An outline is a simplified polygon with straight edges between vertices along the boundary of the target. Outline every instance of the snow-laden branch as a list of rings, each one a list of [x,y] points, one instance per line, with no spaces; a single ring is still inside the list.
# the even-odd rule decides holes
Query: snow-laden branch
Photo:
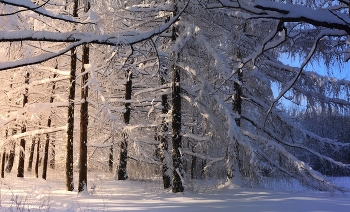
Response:
[[[149,31],[144,32],[140,31],[134,32],[125,32],[117,33],[113,35],[99,35],[91,33],[82,33],[72,32],[62,33],[43,31],[22,30],[14,31],[0,31],[0,40],[4,42],[5,41],[11,42],[14,41],[37,41],[60,42],[73,42],[73,43],[62,49],[58,51],[48,53],[44,53],[40,55],[30,58],[26,58],[15,61],[8,62],[4,62],[0,64],[0,71],[29,65],[38,64],[61,55],[78,46],[85,44],[91,43],[108,45],[117,46],[128,45],[132,45],[149,39],[156,35],[158,35],[162,33],[169,28],[172,24],[176,22],[179,17],[187,6],[187,4],[179,13],[178,15],[173,17],[166,23]]]
[[[29,136],[33,137],[37,135],[39,135],[53,133],[60,131],[64,131],[67,130],[67,126],[62,126],[60,127],[55,127],[44,129],[40,129],[36,130],[28,131],[24,133],[21,133],[10,136],[2,142],[1,147],[2,147],[15,139],[17,139]]]
[[[251,18],[260,18],[280,20],[284,22],[302,22],[311,24],[315,26],[319,26],[328,28],[332,29],[343,30],[350,34],[350,17],[346,14],[341,13],[334,10],[327,9],[317,10],[300,5],[294,4],[290,4],[282,3],[266,0],[257,0],[252,4],[244,0],[238,0],[233,2],[228,0],[219,0],[220,3],[208,4],[207,8],[213,9],[218,8],[224,8],[241,9],[249,13],[252,13]]]
[[[341,192],[346,192],[348,191],[343,188],[339,187],[324,179],[319,173],[315,171],[309,166],[291,155],[289,155],[291,160],[295,159],[298,160],[293,162],[295,163],[291,163],[295,169],[291,170],[280,165],[278,163],[263,152],[259,150],[255,152],[257,155],[262,157],[263,158],[268,162],[279,170],[290,176],[294,178],[303,184],[314,189],[322,191],[326,191],[333,192],[337,190]]]
[[[205,165],[204,170],[208,168],[213,164],[220,161],[224,160],[226,158],[222,157],[216,158],[207,156],[193,152],[191,150],[183,148],[180,149],[181,154],[185,154],[193,156],[200,158],[204,160],[206,160],[206,167]]]
[[[36,103],[28,105],[11,114],[8,118],[0,120],[0,127],[2,127],[11,122],[16,120],[24,114],[26,113],[30,113],[41,112],[49,110],[52,108],[57,107],[66,107],[68,106],[68,102],[56,102],[52,103]]]
[[[11,95],[20,91],[23,91],[25,89],[30,89],[31,91],[31,87],[48,83],[61,81],[64,80],[69,79],[69,77],[67,76],[63,76],[61,77],[51,78],[51,79],[49,78],[41,80],[37,80],[29,84],[25,84],[25,85],[14,88],[9,89],[11,88],[0,89],[0,91],[6,91],[7,96],[11,96]]]
[[[279,145],[283,144],[287,146],[292,147],[298,148],[306,151],[323,160],[327,161],[336,166],[341,167],[350,168],[350,164],[345,164],[341,162],[335,160],[329,157],[323,155],[301,144],[296,143],[292,143],[287,141],[271,131],[271,130],[265,127],[265,128],[261,125],[257,123],[250,118],[246,116],[242,116],[242,118],[243,118],[251,123],[260,130],[264,132],[276,141],[280,142],[273,145]],[[243,134],[252,138],[254,138],[254,140],[258,140],[262,142],[268,142],[268,139],[267,139],[262,136],[256,137],[258,136],[250,134],[248,131],[243,131]]]
[[[320,26],[333,29],[343,30],[350,34],[350,17],[346,14],[341,13],[334,11],[325,9],[319,10],[315,10],[311,8],[304,6],[293,4],[288,4],[270,1],[262,0],[256,0],[253,7],[264,10],[267,14],[256,16],[258,18],[264,18],[277,19],[286,22],[303,22],[311,24],[315,26]]]
[[[333,90],[330,90],[331,93],[335,94],[340,92],[341,87],[345,89],[344,93],[349,91],[350,85],[350,81],[345,79],[341,79],[333,78],[326,76],[319,75],[318,73],[310,71],[303,71],[299,77],[304,80],[300,80],[291,88],[295,91],[307,97],[307,98],[311,98],[317,96],[318,101],[331,103],[340,107],[350,107],[350,102],[344,99],[335,97],[331,97],[330,95],[326,95],[322,93],[318,93],[317,91],[308,89],[308,85],[305,83],[314,82],[310,85],[315,89],[319,88],[323,88],[330,84]],[[267,60],[263,62],[269,66],[275,68],[279,70],[288,72],[292,74],[298,74],[298,67],[293,67],[282,63],[279,61]],[[274,80],[276,80],[281,83],[286,83],[287,78],[280,74],[275,74],[269,70],[265,73]]]
[[[150,88],[144,89],[141,90],[134,93],[134,96],[138,96],[138,95],[146,93],[153,92],[160,90],[162,91],[164,90],[168,90],[170,87],[170,83],[168,83],[158,86]],[[169,92],[170,91],[166,92],[169,93]]]
[[[173,10],[173,3],[171,3],[167,2],[169,3],[158,4],[141,4],[135,5],[128,7],[125,8],[125,10],[132,12],[152,12],[165,11],[172,12]]]
[[[273,107],[275,103],[279,101],[286,93],[286,92],[292,88],[300,76],[304,68],[310,60],[311,58],[314,54],[318,45],[318,42],[325,36],[327,36],[334,35],[333,31],[329,29],[321,31],[319,34],[315,39],[315,41],[309,53],[301,65],[297,73],[292,80],[290,80],[287,84],[281,91],[278,95],[272,102],[272,104],[268,112],[269,113]],[[335,31],[336,35],[338,35],[339,31]]]
[[[49,2],[51,0],[45,0],[47,1],[43,4],[38,6],[31,1],[27,0],[2,0],[1,3],[14,6],[25,8],[24,10],[19,10],[10,14],[0,14],[0,16],[6,16],[16,14],[16,13],[25,11],[29,10],[40,15],[51,18],[52,19],[61,20],[66,22],[77,23],[86,24],[90,24],[88,23],[84,23],[77,20],[72,17],[73,16],[59,14],[55,14],[50,11],[46,10],[43,6]]]
[[[275,117],[276,118],[282,121],[283,119],[283,122],[286,126],[291,128],[292,129],[297,131],[302,132],[302,133],[306,139],[307,135],[308,137],[316,140],[321,143],[322,146],[325,143],[336,146],[342,147],[346,147],[350,146],[350,143],[344,143],[335,141],[337,140],[322,137],[310,131],[301,128],[298,124],[288,121],[288,119],[279,115],[282,112],[275,108],[272,108],[271,112]],[[248,94],[245,94],[248,100],[261,107],[266,111],[268,110],[270,106],[268,104],[261,100],[255,97]],[[241,117],[243,118],[247,118],[247,120],[253,120],[243,116]],[[260,128],[264,129],[264,126]]]
[[[208,137],[204,136],[199,136],[188,131],[187,131],[181,136],[188,138],[190,138],[194,140],[201,141],[206,141],[210,140]]]

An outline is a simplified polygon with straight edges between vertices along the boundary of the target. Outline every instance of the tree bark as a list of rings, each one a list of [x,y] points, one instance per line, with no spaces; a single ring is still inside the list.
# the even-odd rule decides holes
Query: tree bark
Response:
[[[171,185],[171,179],[169,175],[169,169],[168,164],[169,160],[168,145],[167,132],[168,134],[168,125],[166,122],[165,118],[162,118],[161,124],[160,128],[161,132],[159,136],[160,138],[160,158],[162,165],[162,174],[164,190],[170,187]],[[169,110],[168,98],[169,97],[165,94],[161,96],[162,100],[162,106],[163,106],[162,110],[162,114],[167,115]],[[166,73],[162,73],[160,79],[160,84],[163,85],[166,83],[165,78]]]
[[[24,177],[24,171],[25,153],[25,144],[26,142],[24,138],[21,138],[20,143],[20,147],[21,147],[19,155],[19,159],[18,168],[17,177]],[[25,88],[25,92],[23,95],[23,108],[28,102],[28,88]],[[21,133],[25,133],[26,131],[26,124],[24,120],[21,129]],[[25,80],[25,84],[29,84],[29,77],[30,75],[28,71],[26,74]]]
[[[173,56],[174,60],[172,66],[172,144],[173,148],[172,153],[173,168],[172,191],[175,193],[179,192],[183,192],[184,188],[182,184],[183,170],[182,157],[181,159],[180,149],[182,145],[181,126],[182,122],[181,118],[181,98],[180,94],[181,90],[180,85],[180,68],[176,65],[176,61],[178,57],[174,51]],[[173,44],[176,40],[177,28],[173,25],[172,32],[172,38]],[[178,4],[177,6],[178,1],[174,0],[174,9],[173,16],[176,16],[178,12]]]
[[[191,179],[195,179],[195,172],[196,168],[197,158],[196,156],[191,156]],[[193,153],[195,153],[195,150],[193,144],[191,147]]]
[[[88,80],[88,73],[85,73],[85,69],[84,65],[89,63],[89,44],[84,44],[82,48],[83,55],[82,56],[82,66],[81,73],[83,73],[81,80],[81,98],[82,100],[80,112],[80,142],[79,165],[79,169],[78,192],[83,192],[81,191],[87,190],[87,141],[88,117],[88,103],[87,99],[88,95],[88,86],[86,85]],[[90,4],[89,0],[84,0],[84,12],[87,13],[90,8]]]
[[[49,133],[48,132],[46,135],[46,140],[44,150],[44,154],[43,169],[42,178],[46,180],[47,176],[48,157],[49,153],[50,137]],[[56,85],[54,81],[53,84],[51,94],[52,94],[50,98],[50,103],[53,103],[54,99],[55,85],[56,87]],[[49,129],[51,126],[52,119],[51,118],[51,113],[48,119],[47,126]],[[54,73],[53,78],[56,78],[57,74],[55,74]],[[57,65],[56,68],[57,70]]]
[[[242,89],[240,83],[242,83],[243,78],[243,74],[242,70],[238,70],[238,78],[239,84],[238,82],[234,82],[234,88],[235,94],[233,95],[232,102],[232,109],[238,114],[238,118],[235,118],[236,125],[241,128],[241,118],[240,118],[242,111]],[[226,170],[227,180],[231,180],[236,175],[234,174],[239,174],[239,170],[235,170],[240,168],[238,142],[236,142],[234,150],[233,149],[235,158],[232,158],[232,152],[230,147],[231,145],[228,146],[226,155],[227,159],[227,165]],[[239,177],[241,176],[237,176],[235,177]]]
[[[118,180],[125,180],[128,178],[127,171],[127,153],[128,144],[127,139],[127,134],[125,131],[123,134],[123,140],[121,143],[120,149],[119,164],[117,172]],[[128,70],[126,74],[127,80],[125,87],[125,100],[129,100],[131,99],[132,87],[132,75],[131,71]],[[124,114],[124,121],[125,125],[128,125],[130,120],[130,116],[131,108],[130,109],[131,104],[127,102],[126,104],[125,102],[125,108],[126,110]]]
[[[55,150],[55,146],[56,148],[55,144],[55,140],[51,140],[51,147],[52,145],[51,152],[51,157],[50,161],[49,165],[50,163],[50,168],[53,169],[55,169],[55,155],[56,157]]]
[[[71,53],[71,59],[70,78],[69,99],[67,127],[67,131],[66,156],[66,187],[67,191],[73,191],[74,189],[73,176],[73,142],[74,136],[73,138],[74,126],[74,107],[76,76],[76,63],[77,61],[76,48],[72,48]],[[73,17],[78,17],[78,0],[74,0],[73,5]]]
[[[110,148],[109,157],[108,164],[109,168],[109,172],[112,172],[113,170],[113,159],[114,161],[113,157],[113,153],[114,155],[113,150],[113,143]]]
[[[35,145],[35,137],[33,137],[32,140],[32,142],[30,150],[30,154],[28,164],[27,171],[30,172],[32,171],[32,167],[34,155]]]
[[[182,145],[181,126],[182,122],[181,118],[181,107],[180,84],[180,70],[174,63],[172,69],[173,73],[172,86],[172,141],[173,149],[172,153],[173,167],[173,178],[172,191],[175,193],[179,192],[183,192],[184,188],[183,187],[181,178],[182,178],[183,169],[182,160],[181,156],[180,149]]]
[[[5,166],[6,154],[6,150],[4,150],[2,155],[1,170],[1,178],[4,178],[4,172]]]
[[[79,181],[78,192],[81,192],[87,189],[87,138],[88,116],[88,103],[87,99],[88,95],[88,88],[86,84],[88,80],[88,73],[86,73],[82,75],[81,84],[81,98],[82,100],[80,112],[80,143],[79,166]],[[89,48],[88,44],[84,44],[86,45],[83,45],[82,68],[81,72],[83,73],[85,72],[84,64],[89,64]]]
[[[16,145],[15,141],[12,141],[12,148],[10,150],[9,157],[8,155],[8,160],[6,168],[6,172],[9,173],[10,173],[13,167],[14,160],[15,156],[15,149]],[[12,135],[15,135],[17,132],[17,130],[15,129],[12,130]]]
[[[38,137],[37,142],[37,147],[36,156],[35,171],[35,175],[37,179],[38,177],[38,171],[40,160],[40,137]]]

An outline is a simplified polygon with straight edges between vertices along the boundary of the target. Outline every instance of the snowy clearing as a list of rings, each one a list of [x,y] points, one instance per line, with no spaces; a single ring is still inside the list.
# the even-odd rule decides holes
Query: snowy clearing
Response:
[[[271,183],[268,187],[273,187],[276,189],[266,188],[228,188],[218,189],[218,182],[199,182],[194,185],[187,185],[186,192],[174,194],[169,190],[165,190],[161,189],[162,185],[160,180],[142,182],[129,180],[125,181],[117,181],[112,178],[107,176],[99,177],[90,173],[89,188],[89,193],[77,194],[77,192],[71,192],[65,191],[65,185],[64,178],[58,175],[52,179],[46,181],[32,177],[18,178],[14,176],[9,176],[1,180],[0,211],[116,211],[218,211],[245,211],[243,212],[269,211],[348,211],[350,207],[349,195],[331,195],[327,193],[312,191],[307,191],[297,186],[289,187],[280,183]],[[340,185],[350,187],[350,178],[335,178],[336,182]],[[295,191],[287,191],[293,189]]]

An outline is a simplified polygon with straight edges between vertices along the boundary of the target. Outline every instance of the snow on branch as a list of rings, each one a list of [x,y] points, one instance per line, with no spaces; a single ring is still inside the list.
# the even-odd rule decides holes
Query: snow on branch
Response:
[[[68,106],[68,102],[55,102],[53,103],[36,103],[28,105],[26,103],[26,106],[13,113],[7,118],[0,121],[0,127],[2,127],[9,123],[18,119],[18,117],[19,117],[26,113],[31,113],[47,111],[54,107],[66,107]]]
[[[286,168],[285,168],[281,165],[277,164],[276,162],[263,152],[258,150],[257,152],[256,150],[256,155],[260,156],[263,158],[279,170],[290,176],[294,178],[303,184],[314,189],[322,191],[326,191],[333,192],[337,190],[341,192],[346,192],[348,191],[340,187],[338,187],[330,182],[325,180],[324,179],[319,173],[315,171],[309,166],[303,162],[295,158],[292,158],[295,156],[290,155],[288,156],[291,156],[291,160],[295,159],[298,161],[292,161],[291,165],[295,167],[294,172],[290,171],[290,169]],[[285,153],[289,154],[288,152]]]
[[[204,136],[203,138],[203,136],[199,136],[190,132],[186,131],[188,132],[184,132],[186,133],[181,136],[189,138],[199,141],[208,141],[209,139],[209,138]]]
[[[350,143],[346,143],[338,142],[335,140],[319,136],[312,132],[301,128],[300,125],[294,123],[287,120],[289,119],[286,118],[281,116],[281,111],[280,111],[276,108],[272,108],[271,112],[275,117],[276,118],[282,121],[288,127],[297,131],[302,132],[305,138],[307,136],[316,140],[319,142],[341,147],[345,147],[350,146]],[[247,94],[245,94],[248,99],[261,107],[265,110],[266,110],[270,107],[269,106],[261,100]],[[249,120],[253,120],[254,119],[247,117],[249,116],[242,116],[243,119]],[[264,129],[262,126],[259,128]]]
[[[321,31],[321,33],[314,39],[316,40],[309,53],[301,65],[297,73],[292,80],[290,80],[287,84],[281,91],[278,95],[272,102],[272,104],[268,112],[269,114],[271,110],[276,102],[277,102],[285,95],[287,91],[293,87],[300,76],[304,68],[310,60],[311,58],[314,54],[318,45],[318,42],[325,36],[333,35],[333,31],[329,29],[328,29]],[[336,33],[337,35],[339,31],[336,31]]]
[[[61,81],[64,80],[69,79],[69,76],[62,76],[64,77],[49,78],[40,80],[36,80],[36,81],[29,83],[31,84],[26,84],[22,86],[17,87],[14,89],[8,89],[7,87],[6,91],[7,96],[10,96],[15,93],[24,90],[26,87],[26,89],[30,89],[31,87],[48,83]],[[2,90],[1,88],[0,91]]]
[[[0,64],[0,71],[29,65],[38,64],[61,55],[64,54],[73,48],[77,47],[81,45],[91,43],[109,45],[115,46],[126,45],[132,45],[149,39],[156,35],[158,35],[162,33],[170,27],[173,23],[174,24],[187,6],[188,2],[185,7],[180,11],[178,15],[173,17],[169,21],[164,24],[149,31],[143,32],[142,31],[133,33],[127,32],[123,32],[112,35],[100,35],[89,33],[80,33],[74,32],[62,33],[43,31],[22,30],[14,31],[0,31],[0,40],[4,42],[6,41],[10,42],[17,41],[37,41],[60,42],[73,42],[73,43],[62,49],[58,51],[48,53],[44,53],[40,55],[30,58],[26,58],[15,61],[8,62],[4,62]]]
[[[280,142],[273,145],[279,145],[283,144],[287,146],[292,147],[298,148],[306,151],[323,160],[328,161],[333,164],[339,167],[341,167],[350,168],[350,164],[345,164],[341,162],[335,160],[329,157],[323,155],[303,145],[296,143],[292,143],[287,141],[271,131],[271,130],[255,122],[251,119],[245,116],[241,116],[243,118],[251,123],[260,130],[264,132],[269,136],[275,140],[273,141],[277,141]],[[243,131],[243,134],[252,138],[254,138],[254,140],[258,140],[262,142],[268,142],[266,141],[269,140],[262,136],[257,137],[257,135],[252,135],[251,133],[250,135],[248,131]]]
[[[286,22],[303,22],[311,24],[315,26],[320,26],[333,29],[343,30],[350,34],[350,17],[346,14],[341,13],[334,11],[325,9],[321,10],[315,10],[304,6],[293,4],[288,4],[270,1],[262,0],[256,0],[254,4],[255,8],[261,9],[267,13],[265,14],[256,16],[256,18],[266,18],[277,19]]]
[[[52,133],[60,131],[65,131],[67,130],[67,126],[63,126],[59,127],[43,129],[28,131],[24,133],[20,133],[15,135],[10,136],[2,142],[1,146],[3,146],[7,144],[12,141],[12,140],[21,138],[29,136],[33,136],[31,137],[38,135]]]
[[[310,89],[310,84],[314,89],[320,88],[324,88],[330,85],[329,92],[335,94],[339,94],[342,87],[344,92],[348,92],[350,85],[350,81],[345,79],[341,79],[333,78],[327,76],[323,76],[315,72],[309,71],[303,71],[299,77],[303,80],[299,80],[292,88],[295,92],[302,94],[308,98],[317,95],[317,99],[321,102],[325,102],[332,103],[340,107],[350,107],[350,102],[344,99],[330,96],[323,93],[316,92]],[[267,65],[277,69],[292,73],[293,74],[298,74],[298,67],[293,67],[282,63],[279,61],[267,60],[263,62]],[[265,74],[267,74],[272,78],[280,82],[281,83],[285,83],[286,78],[279,74],[274,74],[270,70]],[[314,83],[308,83],[312,81]]]
[[[215,158],[207,156],[193,152],[191,150],[183,148],[181,148],[180,151],[182,154],[185,154],[193,156],[200,158],[204,160],[206,160],[206,162],[207,162],[205,167],[203,168],[206,169],[212,165],[213,164],[217,162],[221,161],[225,159],[224,157]]]
[[[220,8],[224,8],[241,9],[249,13],[255,14],[250,17],[253,18],[258,19],[262,18],[280,20],[284,22],[303,22],[311,24],[315,26],[319,26],[339,30],[343,30],[350,34],[350,17],[346,14],[341,13],[334,10],[328,9],[316,10],[302,5],[281,3],[267,0],[257,0],[252,4],[247,3],[247,1],[238,0],[234,2],[227,0],[219,0],[220,3],[208,4],[207,8],[211,9]]]
[[[34,4],[32,1],[26,0],[2,0],[1,3],[14,6],[25,8],[24,10],[19,10],[15,12],[8,14],[0,14],[0,16],[6,16],[11,15],[29,10],[40,15],[51,18],[52,19],[61,20],[67,22],[73,23],[88,24],[92,24],[90,23],[84,23],[77,20],[72,17],[73,16],[59,14],[57,15],[45,9],[43,6],[44,6],[51,0],[46,0],[43,4],[39,5]]]
[[[133,12],[152,12],[165,11],[172,12],[173,10],[173,3],[165,2],[167,3],[159,4],[141,4],[135,5],[128,7],[124,8],[128,11]]]

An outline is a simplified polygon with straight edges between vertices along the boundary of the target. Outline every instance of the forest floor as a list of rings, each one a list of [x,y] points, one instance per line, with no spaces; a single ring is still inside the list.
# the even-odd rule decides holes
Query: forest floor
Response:
[[[64,171],[54,176],[49,175],[47,181],[33,177],[18,178],[11,174],[1,179],[0,206],[0,211],[64,211],[68,212],[75,211],[89,212],[98,211],[175,211],[179,212],[192,211],[233,211],[237,212],[288,211],[296,211],[300,212],[305,211],[350,211],[350,194],[341,194],[331,195],[328,193],[306,190],[300,186],[283,183],[272,183],[262,188],[219,188],[219,182],[199,181],[195,183],[189,182],[186,186],[186,192],[174,194],[169,190],[162,189],[162,185],[160,180],[146,181],[135,181],[131,180],[121,181],[114,180],[113,177],[94,174],[89,174],[88,188],[88,192],[77,194],[77,191],[71,192],[65,191]],[[350,188],[350,178],[333,178],[339,185]]]

